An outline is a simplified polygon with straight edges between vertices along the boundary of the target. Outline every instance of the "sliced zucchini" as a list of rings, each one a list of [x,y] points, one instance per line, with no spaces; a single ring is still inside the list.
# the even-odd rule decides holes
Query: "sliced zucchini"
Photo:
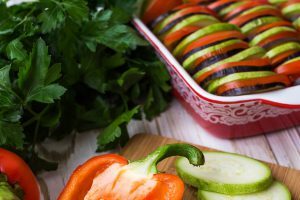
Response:
[[[258,57],[259,58],[263,57],[265,54],[266,53],[264,49],[260,47],[256,46],[247,49],[235,55],[223,60],[218,62],[203,69],[196,73],[193,77],[193,78],[197,79],[197,77],[212,69],[219,66],[219,65],[231,62],[236,62],[249,59],[250,58]]]
[[[187,69],[191,67],[198,58],[210,52],[216,51],[217,50],[221,50],[221,49],[226,47],[237,43],[242,41],[239,39],[232,39],[210,47],[206,48],[203,50],[196,52],[190,56],[186,59],[185,59],[183,63],[183,67]]]
[[[224,16],[233,10],[242,5],[248,2],[244,1],[241,1],[243,2],[238,2],[234,3],[227,7],[221,10],[219,13],[220,16]]]
[[[250,194],[242,195],[238,195],[232,196],[221,194],[199,190],[198,193],[198,199],[201,200],[291,200],[291,194],[287,188],[287,187],[282,184],[281,183],[276,181],[267,189],[261,192]]]
[[[240,80],[256,78],[270,76],[276,74],[275,72],[271,71],[260,71],[258,72],[241,72],[229,75],[215,80],[210,83],[207,89],[207,91],[214,94],[218,87],[229,82]]]
[[[290,42],[277,46],[269,51],[267,52],[265,56],[271,59],[272,59],[278,55],[287,51],[294,50],[300,50],[300,44],[297,42]]]
[[[210,34],[222,31],[231,30],[235,30],[239,31],[240,29],[236,26],[232,24],[224,23],[216,23],[203,28],[195,32],[187,37],[182,41],[180,42],[178,46],[174,49],[173,54],[176,57],[181,56],[182,53],[187,46],[194,41],[200,38]]]
[[[287,0],[268,0],[268,2],[275,5],[279,5],[279,4],[287,2]]]
[[[297,29],[300,30],[300,17],[298,18],[293,22],[293,26]]]
[[[218,152],[203,152],[205,157],[205,164],[200,167],[196,167],[190,164],[188,160],[182,157],[178,158],[175,163],[177,173],[182,179],[186,183],[202,190],[232,195],[243,194],[247,194],[262,191],[270,186],[272,182],[272,178],[271,169],[263,163],[248,157],[230,153]]]
[[[288,16],[292,14],[292,13],[299,12],[300,10],[300,3],[294,3],[296,4],[292,4],[282,9],[282,12],[284,16]]]
[[[200,27],[205,27],[209,25],[214,24],[220,22],[215,17],[203,14],[197,15],[199,14],[197,14],[184,19],[176,25],[170,30],[165,33],[166,34],[168,34],[174,32],[183,28],[187,26],[194,25],[196,25]]]
[[[272,16],[269,16],[265,17],[261,17],[251,21],[251,22],[248,23],[243,26],[242,25],[241,31],[246,35],[247,35],[254,29],[263,25],[268,24],[279,21],[283,20],[282,19],[278,17]]]
[[[244,15],[257,12],[257,11],[261,11],[267,9],[272,9],[276,10],[277,8],[275,6],[271,5],[268,5],[267,4],[263,5],[257,6],[246,11],[241,14],[241,16]]]
[[[260,34],[255,37],[254,38],[250,43],[251,46],[255,46],[263,40],[271,36],[281,32],[287,31],[291,31],[296,32],[296,30],[292,28],[280,26],[281,27],[275,27],[265,31],[264,32]]]

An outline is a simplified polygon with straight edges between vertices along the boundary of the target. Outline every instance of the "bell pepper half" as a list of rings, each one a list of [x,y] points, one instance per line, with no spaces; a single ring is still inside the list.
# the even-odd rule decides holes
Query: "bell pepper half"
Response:
[[[36,179],[33,173],[29,167],[20,157],[13,153],[0,147],[0,199],[9,200],[40,200],[40,193],[38,184]]]
[[[158,173],[157,164],[166,158],[173,156],[182,156],[187,158],[192,165],[199,166],[204,164],[204,158],[202,152],[197,148],[187,144],[171,144],[160,147],[143,159],[132,162],[127,161],[125,158],[115,154],[110,154],[98,156],[90,159],[76,169],[71,176],[66,186],[59,196],[58,200],[115,200],[181,200],[184,192],[184,184],[177,175]]]

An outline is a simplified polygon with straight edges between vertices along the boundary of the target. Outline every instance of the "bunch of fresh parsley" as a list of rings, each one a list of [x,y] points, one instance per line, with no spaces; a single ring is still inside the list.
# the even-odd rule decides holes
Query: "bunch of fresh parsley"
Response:
[[[169,76],[163,64],[158,60],[150,47],[136,32],[130,25],[131,13],[134,8],[135,0],[111,0],[107,1],[85,0],[40,0],[32,3],[25,3],[9,7],[4,2],[0,3],[0,145],[13,150],[17,152],[30,163],[34,170],[47,169],[54,169],[54,165],[40,158],[36,149],[36,145],[48,138],[60,139],[74,131],[81,131],[107,127],[99,135],[97,143],[99,151],[125,144],[128,139],[126,124],[133,118],[141,118],[143,113],[149,120],[166,109],[170,94]]]

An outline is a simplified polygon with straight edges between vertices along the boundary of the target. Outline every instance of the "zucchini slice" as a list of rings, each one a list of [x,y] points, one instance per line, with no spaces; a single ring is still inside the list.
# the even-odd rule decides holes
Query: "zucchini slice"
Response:
[[[223,77],[215,80],[210,83],[207,89],[208,92],[211,93],[216,93],[214,92],[218,89],[217,88],[226,83],[238,80],[242,80],[256,78],[264,77],[273,75],[276,74],[272,71],[260,71],[258,72],[240,72],[226,76]]]
[[[218,152],[203,152],[205,157],[205,164],[200,167],[196,167],[190,164],[187,159],[181,157],[177,159],[175,164],[177,172],[184,182],[195,187],[200,188],[203,190],[225,194],[233,195],[240,194],[247,194],[261,191],[269,187],[272,182],[272,178],[271,169],[263,163],[248,157],[230,153]]]
[[[188,36],[178,44],[178,46],[174,49],[173,54],[176,57],[180,57],[182,54],[185,48],[191,43],[200,38],[208,35],[214,33],[223,31],[227,31],[234,30],[239,31],[240,29],[236,26],[232,24],[224,23],[216,23],[203,28],[195,32]]]
[[[291,195],[289,191],[286,186],[285,186],[279,182],[274,182],[269,188],[264,191],[256,193],[244,195],[238,195],[232,196],[221,194],[199,190],[198,193],[198,199],[201,200],[292,200]]]
[[[250,59],[255,58],[262,58],[265,54],[265,50],[260,47],[256,46],[249,48],[235,55],[220,61],[201,70],[194,75],[193,78],[196,79],[203,74],[219,66],[220,65],[231,62],[236,62]]]

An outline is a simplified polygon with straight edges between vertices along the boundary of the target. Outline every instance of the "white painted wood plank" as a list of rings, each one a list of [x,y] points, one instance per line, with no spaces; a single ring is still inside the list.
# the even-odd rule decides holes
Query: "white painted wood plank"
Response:
[[[280,165],[294,168],[299,169],[300,169],[300,153],[299,149],[300,141],[299,132],[294,128],[286,130],[277,132],[277,133],[267,135],[268,140],[271,146],[273,152]]]

